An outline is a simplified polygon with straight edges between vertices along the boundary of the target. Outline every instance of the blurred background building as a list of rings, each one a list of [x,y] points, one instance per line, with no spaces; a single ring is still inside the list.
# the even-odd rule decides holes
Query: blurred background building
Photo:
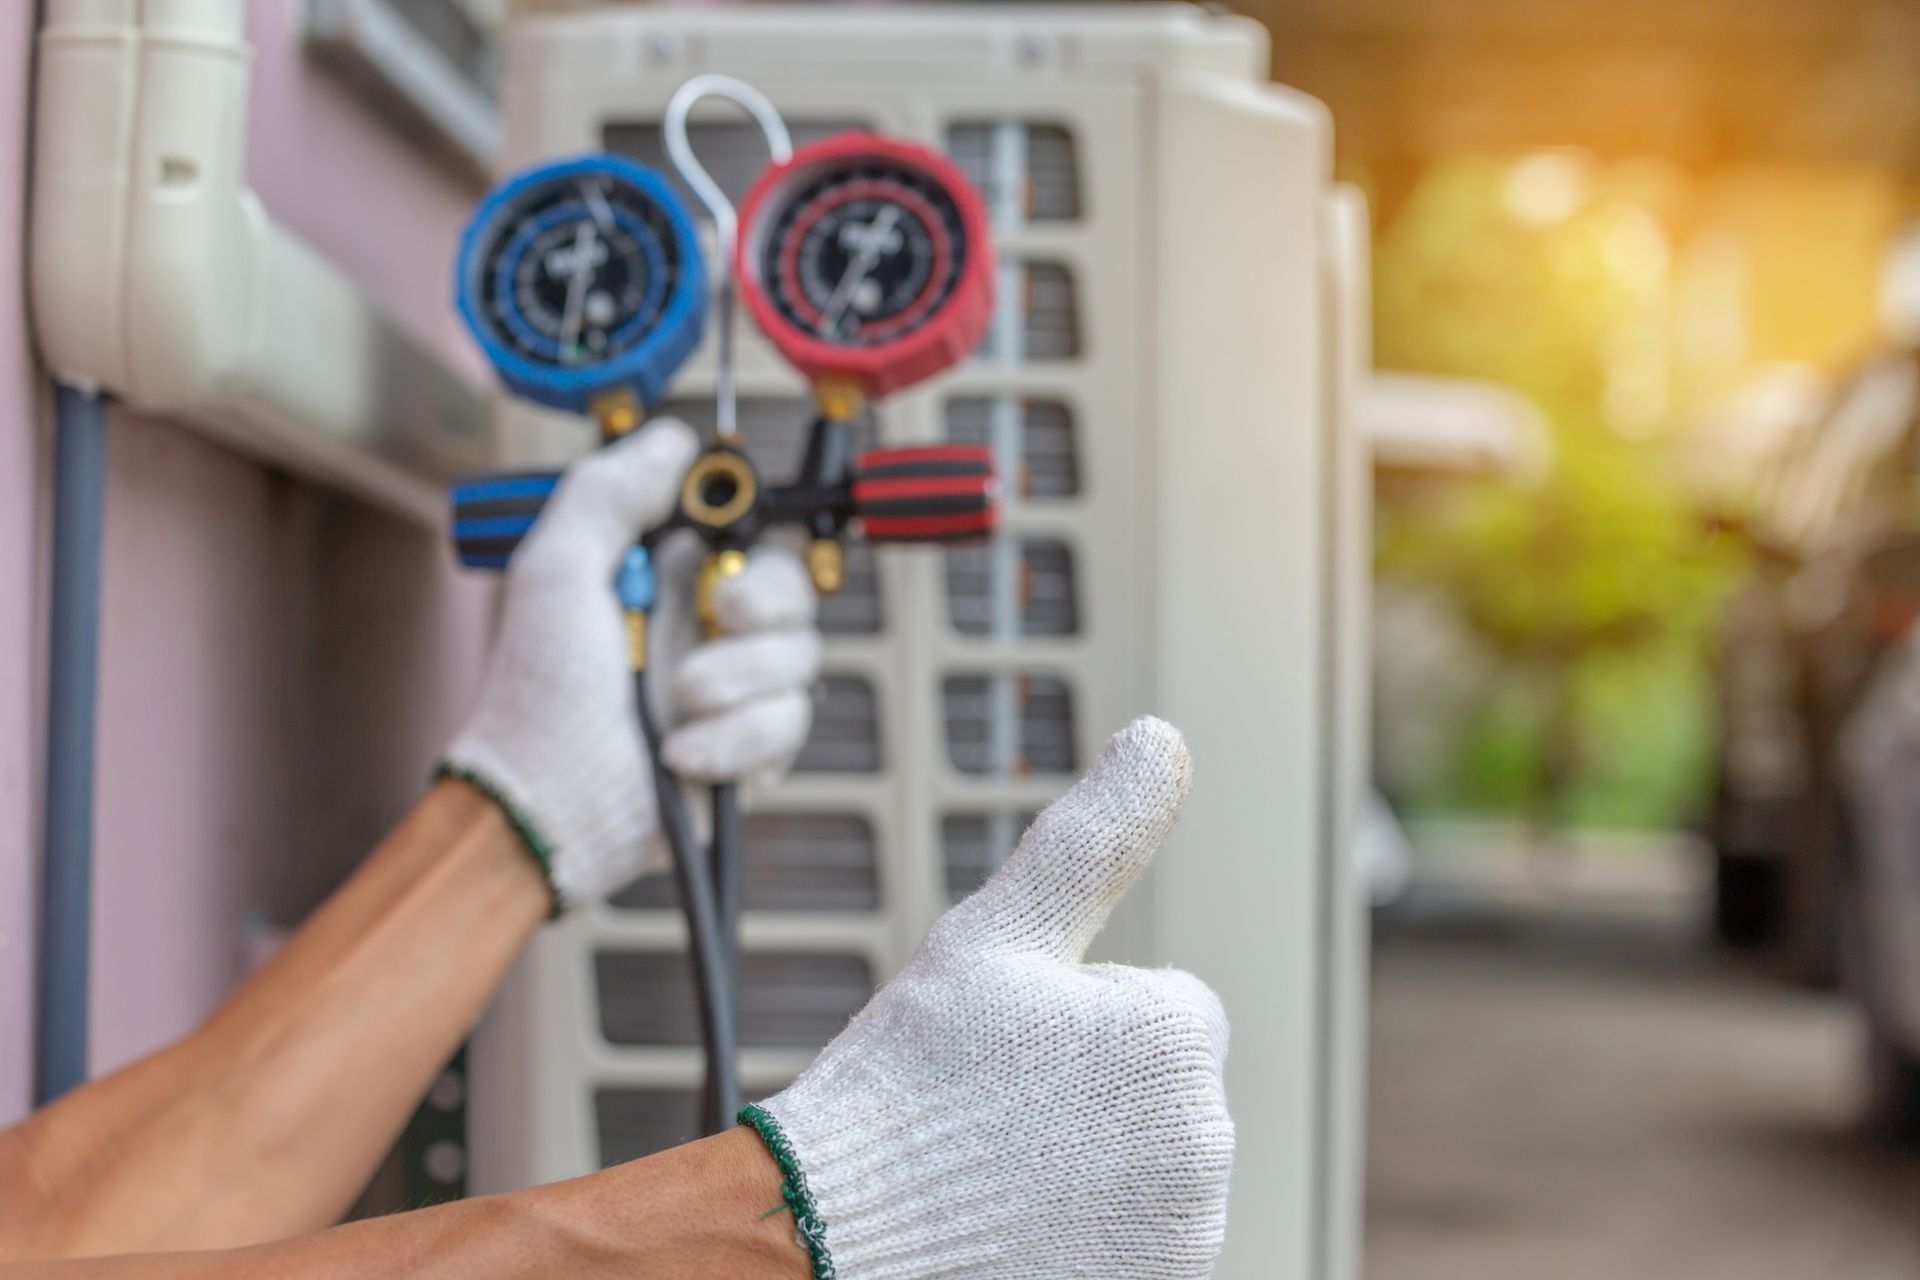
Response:
[[[1413,834],[1411,884],[1379,924],[1376,985],[1370,1275],[1596,1274],[1906,1275],[1920,1265],[1915,1164],[1885,1139],[1914,1131],[1920,858],[1910,645],[1920,554],[1914,542],[1919,294],[1907,230],[1920,194],[1920,4],[1891,0],[1833,3],[1547,3],[1294,0],[1244,6],[1273,30],[1276,75],[1330,104],[1342,174],[1369,190],[1375,221],[1375,352],[1381,370],[1490,381],[1528,398],[1544,422],[1552,461],[1524,472],[1472,458],[1379,469],[1375,773]]]
[[[1911,207],[1920,97],[1920,5],[1420,3],[1248,4],[1275,32],[1275,73],[1333,108],[1341,172],[1370,191],[1376,222],[1376,361],[1384,368],[1495,379],[1531,397],[1545,413],[1561,457],[1536,501],[1468,515],[1415,500],[1385,504],[1386,566],[1395,577],[1458,576],[1475,631],[1528,665],[1564,670],[1570,707],[1483,705],[1455,777],[1400,780],[1449,802],[1519,804],[1548,787],[1571,820],[1679,821],[1698,815],[1710,748],[1703,672],[1684,672],[1741,553],[1698,525],[1699,510],[1743,510],[1787,428],[1881,341],[1877,305],[1883,255]],[[1495,583],[1429,543],[1434,519],[1469,522],[1448,538],[1510,539],[1529,553]],[[1416,565],[1393,549],[1403,531],[1427,543]],[[1514,740],[1551,729],[1554,740],[1528,751]],[[1517,751],[1543,772],[1528,778]]]

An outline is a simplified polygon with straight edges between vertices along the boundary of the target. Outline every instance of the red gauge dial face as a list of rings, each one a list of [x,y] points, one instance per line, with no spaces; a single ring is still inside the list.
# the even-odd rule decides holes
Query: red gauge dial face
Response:
[[[991,310],[992,249],[979,196],[952,164],[932,151],[898,140],[854,132],[811,145],[762,177],[743,206],[738,265],[744,300],[765,332],[788,359],[814,380],[837,377],[857,382],[870,394],[879,394],[918,381],[956,362],[981,341]]]
[[[923,175],[895,165],[859,165],[818,176],[800,188],[772,222],[763,248],[759,273],[782,316],[823,342],[868,347],[897,340],[928,321],[950,295],[964,265],[966,250],[959,212],[951,195]]]

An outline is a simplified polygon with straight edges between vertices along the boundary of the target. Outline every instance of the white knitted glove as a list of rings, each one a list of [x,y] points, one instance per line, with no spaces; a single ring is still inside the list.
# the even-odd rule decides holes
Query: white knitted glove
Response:
[[[635,714],[624,619],[612,585],[622,558],[640,534],[673,512],[682,477],[698,446],[691,428],[662,418],[572,466],[508,567],[500,623],[477,709],[444,754],[443,769],[470,781],[500,802],[546,867],[558,903],[565,905],[601,895],[663,862],[650,769]],[[738,779],[782,770],[805,742],[811,713],[808,688],[818,672],[821,642],[811,627],[816,602],[804,571],[790,551],[756,548],[745,570],[715,587],[713,607],[727,635],[689,651],[690,575],[701,557],[684,553],[661,557],[657,606],[649,640],[649,670],[672,676],[673,728],[662,746],[667,762],[691,780]]]
[[[711,601],[720,636],[705,641],[692,603],[693,583],[707,550],[688,532],[669,540],[658,556],[662,596],[650,622],[649,643],[657,658],[649,667],[649,687],[666,723],[677,726],[666,736],[662,751],[668,765],[688,783],[759,780],[784,771],[805,741],[811,722],[810,686],[820,673],[821,641],[814,628],[818,601],[802,559],[787,547],[770,543],[753,547],[740,574],[716,582]]]
[[[1207,1275],[1221,1246],[1234,1137],[1222,1079],[1229,1030],[1218,998],[1190,973],[1080,963],[1085,949],[1171,828],[1187,790],[1191,766],[1184,742],[1173,727],[1148,717],[1116,735],[1089,774],[1039,817],[998,875],[936,923],[916,955],[788,1089],[741,1116],[762,1134],[786,1175],[785,1195],[812,1256],[816,1280],[925,1280],[932,1277],[1180,1280]]]

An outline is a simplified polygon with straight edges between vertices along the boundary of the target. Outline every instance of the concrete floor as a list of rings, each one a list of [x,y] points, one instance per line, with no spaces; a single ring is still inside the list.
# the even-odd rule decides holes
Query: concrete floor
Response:
[[[1367,1280],[1618,1280],[1638,1276],[1699,1280],[1909,1280],[1920,1275],[1920,1157],[1881,1149],[1857,1129],[1856,1025],[1844,1005],[1827,996],[1770,986],[1715,958],[1698,940],[1696,902],[1671,892],[1635,902],[1569,908],[1536,902],[1441,910],[1381,931],[1375,959],[1366,1272]]]

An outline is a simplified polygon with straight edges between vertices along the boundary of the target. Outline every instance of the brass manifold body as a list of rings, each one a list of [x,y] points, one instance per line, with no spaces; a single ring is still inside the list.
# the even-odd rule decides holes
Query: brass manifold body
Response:
[[[847,418],[821,416],[812,424],[803,472],[792,485],[766,486],[735,434],[720,434],[695,458],[682,481],[676,513],[666,523],[646,533],[640,545],[650,552],[672,532],[683,528],[697,534],[709,549],[694,583],[694,611],[708,637],[720,631],[712,600],[716,584],[745,570],[748,550],[773,524],[798,525],[810,535],[804,560],[814,588],[824,595],[839,591],[845,582],[842,537],[851,518],[851,426]],[[593,406],[605,441],[625,434],[640,425],[638,406],[625,398],[609,397]],[[637,666],[645,663],[645,628],[642,620],[629,625],[629,646]],[[835,402],[839,411],[857,413],[858,401]]]
[[[858,397],[824,387],[800,466],[789,484],[768,485],[735,433],[712,436],[681,479],[674,511],[660,526],[645,531],[624,559],[614,587],[625,611],[642,614],[652,610],[656,596],[654,554],[664,540],[682,529],[700,539],[707,555],[696,584],[696,611],[711,632],[716,622],[711,602],[716,584],[746,568],[748,553],[762,535],[777,526],[795,529],[807,540],[805,562],[812,584],[824,595],[841,589],[847,576],[842,539],[857,521],[866,542],[935,545],[988,536],[998,520],[999,484],[989,449],[952,443],[872,448],[856,454],[853,443]],[[454,489],[454,541],[463,563],[475,568],[504,569],[561,481],[556,472],[518,472],[471,478]],[[632,393],[614,393],[594,407],[603,435],[610,440],[637,430],[644,413]],[[645,621],[637,617],[628,624],[636,662],[644,666]]]

